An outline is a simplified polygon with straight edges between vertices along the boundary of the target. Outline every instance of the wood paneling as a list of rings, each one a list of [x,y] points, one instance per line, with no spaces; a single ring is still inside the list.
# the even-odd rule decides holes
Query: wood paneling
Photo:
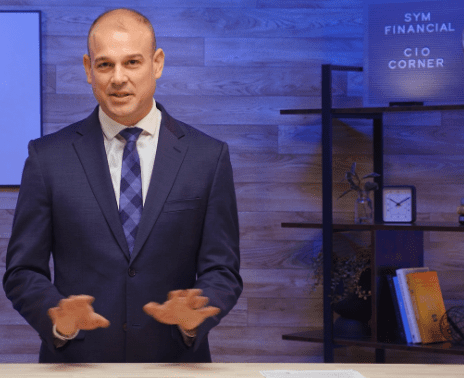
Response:
[[[13,309],[11,302],[7,299],[3,292],[0,296],[0,329],[6,325],[22,325],[27,326],[26,321],[21,317],[17,311]],[[3,266],[0,270],[0,274],[3,278],[5,272],[5,268]]]
[[[298,126],[284,125],[279,125],[279,153],[284,154],[286,153],[321,156],[322,150],[322,129],[320,117],[314,117],[309,125]],[[357,121],[348,123],[341,120],[334,120],[334,125],[333,132],[334,136],[333,141],[333,153],[336,155],[352,155],[356,153],[372,154],[372,122],[361,122]],[[334,165],[338,164],[340,160],[334,158]]]
[[[300,269],[307,270],[307,264],[304,262],[307,255],[317,247],[313,241],[291,241],[261,240],[258,242],[254,239],[242,239],[240,244],[241,258],[241,269]]]
[[[389,173],[384,177],[387,179],[393,179],[398,182],[406,182],[410,179],[412,184],[428,186],[426,192],[436,192],[436,188],[430,185],[436,184],[445,186],[449,184],[452,190],[454,185],[461,185],[464,181],[464,167],[462,163],[464,158],[464,154],[454,154],[453,149],[449,149],[449,155],[440,156],[423,154],[421,155],[408,154],[410,155],[386,155],[384,163],[384,169]],[[450,204],[458,206],[461,202],[455,202]],[[459,149],[456,145],[454,150]],[[455,194],[459,194],[459,189]]]
[[[5,354],[38,354],[40,343],[40,339],[37,333],[28,325],[8,325],[0,325],[0,355]]]
[[[42,68],[42,93],[56,93],[56,82],[57,84],[56,75],[56,66],[54,65],[43,65]]]
[[[42,20],[42,33],[47,36],[53,35],[64,36],[82,36],[87,34],[92,23],[99,15],[105,11],[105,8],[101,6],[76,6],[58,7],[54,5],[52,6],[47,6],[40,8],[44,16]]]
[[[281,222],[321,222],[321,115],[280,115],[280,109],[321,108],[321,63],[361,66],[363,61],[363,2],[331,0],[157,0],[155,4],[148,0],[132,0],[129,5],[151,17],[156,31],[158,46],[166,52],[166,66],[155,97],[172,115],[229,144],[238,200],[241,242],[241,261],[244,291],[236,306],[211,333],[210,341],[214,362],[322,362],[322,344],[281,340],[281,335],[322,325],[322,287],[311,290],[313,280],[310,263],[321,247],[321,229],[282,229]],[[413,184],[417,187],[418,220],[457,221],[456,208],[462,196],[464,172],[461,167],[464,111],[385,114],[385,184]],[[0,10],[22,10],[37,9],[42,11],[44,135],[88,116],[96,104],[82,66],[82,57],[86,52],[86,38],[89,26],[99,13],[110,8],[128,5],[127,0],[83,0],[73,3],[60,0],[2,0]],[[336,199],[347,187],[341,180],[353,161],[358,162],[358,174],[363,175],[372,172],[372,121],[341,119],[334,122],[334,221],[352,221],[355,193]],[[425,262],[438,272],[447,305],[463,304],[463,237],[458,233],[435,233],[425,233]],[[15,311],[4,295],[0,293],[0,362],[36,362],[39,343],[38,336]],[[333,81],[333,107],[362,106],[363,73],[336,72]],[[454,357],[416,353],[407,355],[389,351],[386,359],[390,362],[447,363],[461,360]],[[13,210],[0,210],[0,275],[4,273],[7,244],[13,218]],[[374,362],[373,350],[360,348],[336,349],[336,359],[343,361]]]
[[[221,326],[240,327],[246,327],[248,324],[248,299],[241,297],[238,301],[235,307],[222,319],[220,324]]]
[[[302,325],[308,327],[322,327],[323,310],[322,307],[322,297],[320,300],[314,299],[310,301],[291,297],[289,298],[250,298],[248,301],[248,326],[255,326],[291,327],[295,324]]]
[[[245,298],[286,298],[290,297],[297,298],[321,298],[321,291],[311,291],[310,288],[313,281],[311,276],[306,269],[242,269],[241,274],[244,284],[244,289],[242,295]]]
[[[320,344],[286,341],[281,338],[282,333],[290,333],[305,329],[296,327],[218,327],[210,332],[210,343],[214,361],[219,363],[222,355],[248,356],[248,362],[255,361],[261,361],[261,358],[272,358],[274,362],[279,362],[286,361],[286,356],[294,357],[298,356],[307,358],[309,362],[313,358],[322,354],[322,345]]]
[[[388,125],[385,129],[384,150],[387,155],[404,155],[406,159],[408,155],[444,155],[451,157],[455,155],[463,155],[464,152],[461,146],[464,142],[464,135],[462,131],[462,124],[448,124],[428,126],[405,125]],[[437,156],[431,157],[431,159],[437,160]],[[461,113],[461,123],[464,115]],[[408,148],[404,148],[407,143]]]
[[[243,125],[195,125],[195,127],[211,136],[222,140],[228,143],[231,155],[243,153],[263,154],[272,154],[277,153],[278,147],[278,127],[274,125]],[[238,169],[233,165],[235,175],[239,174]]]
[[[308,61],[318,64],[327,64],[362,65],[362,41],[358,38],[342,38],[336,39],[320,37],[321,38],[292,38],[288,39],[274,38],[270,39],[258,38],[206,38],[205,43],[205,66],[248,66],[263,67],[267,66],[306,67]]]
[[[0,238],[0,269],[4,269],[6,265],[6,253],[9,239],[4,238]],[[1,297],[2,297],[1,293],[0,296]]]
[[[37,363],[39,359],[38,352],[37,353],[27,354],[0,354],[0,363]]]
[[[14,210],[6,210],[2,209],[1,211],[0,209],[0,253],[1,255],[2,248],[6,240],[5,238],[9,238],[10,237],[13,220]],[[0,265],[1,263],[1,258],[0,260]]]
[[[332,0],[284,0],[286,1],[278,0],[257,0],[257,7],[282,8],[309,8],[314,10],[321,9],[329,9],[333,8],[348,9],[357,9],[360,11],[362,10],[363,2],[362,0],[352,0],[348,1]]]
[[[273,9],[240,8],[207,7],[185,8],[162,8],[158,9],[152,7],[139,9],[156,23],[156,32],[159,36],[174,35],[182,37],[200,36],[207,38],[279,38],[328,36],[333,37],[349,37],[362,38],[363,24],[358,9],[337,9],[325,10],[303,9],[281,9],[277,12]]]

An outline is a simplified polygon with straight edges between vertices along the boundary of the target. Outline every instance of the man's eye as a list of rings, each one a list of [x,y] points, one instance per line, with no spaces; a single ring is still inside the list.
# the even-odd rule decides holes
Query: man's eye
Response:
[[[101,62],[103,63],[99,63],[97,66],[97,68],[105,68],[109,66],[109,63],[105,62]]]
[[[139,61],[134,59],[135,60],[130,60],[126,63],[129,65],[136,65],[140,62]]]

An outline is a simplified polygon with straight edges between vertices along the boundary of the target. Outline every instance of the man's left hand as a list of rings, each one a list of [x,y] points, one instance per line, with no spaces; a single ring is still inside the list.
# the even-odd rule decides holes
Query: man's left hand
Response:
[[[155,319],[160,323],[176,325],[187,331],[195,329],[207,318],[216,315],[220,312],[219,308],[211,306],[206,306],[209,301],[207,297],[201,296],[202,291],[199,289],[189,289],[185,290],[179,290],[168,292],[168,300],[162,304],[154,302],[150,302],[143,307],[144,311]]]

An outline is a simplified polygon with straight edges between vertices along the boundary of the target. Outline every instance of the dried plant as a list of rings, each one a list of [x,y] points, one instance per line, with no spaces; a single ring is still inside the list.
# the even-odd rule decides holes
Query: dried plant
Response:
[[[351,167],[350,171],[346,171],[344,179],[340,182],[348,181],[350,188],[340,195],[338,198],[339,199],[346,195],[348,193],[352,191],[357,191],[360,196],[362,192],[367,192],[379,189],[378,188],[378,184],[374,182],[370,181],[366,181],[362,187],[362,180],[369,178],[381,177],[379,176],[381,175],[374,172],[364,176],[360,179],[356,172],[356,162],[354,162]]]
[[[333,305],[349,297],[354,294],[359,298],[366,300],[371,296],[371,291],[360,286],[360,276],[370,268],[370,246],[362,246],[345,238],[349,243],[349,253],[342,253],[336,250],[332,255],[331,297]],[[323,281],[323,252],[321,248],[318,253],[309,259],[309,264],[311,269],[313,281],[311,286],[311,290],[315,290],[317,286],[322,285]]]

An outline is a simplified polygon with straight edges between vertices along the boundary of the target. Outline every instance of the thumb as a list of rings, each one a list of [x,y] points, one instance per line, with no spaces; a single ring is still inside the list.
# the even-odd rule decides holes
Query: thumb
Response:
[[[59,308],[55,307],[51,307],[47,312],[48,315],[51,319],[53,324],[55,324],[58,316]]]
[[[87,316],[82,318],[78,320],[77,324],[77,328],[84,330],[93,330],[100,327],[105,328],[107,328],[110,324],[110,323],[107,319],[100,315],[96,313],[92,313]]]
[[[144,312],[149,315],[152,315],[158,311],[161,306],[159,303],[154,302],[150,302],[143,306],[143,308]]]
[[[109,327],[110,323],[107,319],[99,314],[95,313],[94,315],[94,319],[95,323],[98,327],[106,328]]]
[[[197,310],[206,318],[211,317],[219,314],[221,311],[219,308],[211,306],[210,306]]]

